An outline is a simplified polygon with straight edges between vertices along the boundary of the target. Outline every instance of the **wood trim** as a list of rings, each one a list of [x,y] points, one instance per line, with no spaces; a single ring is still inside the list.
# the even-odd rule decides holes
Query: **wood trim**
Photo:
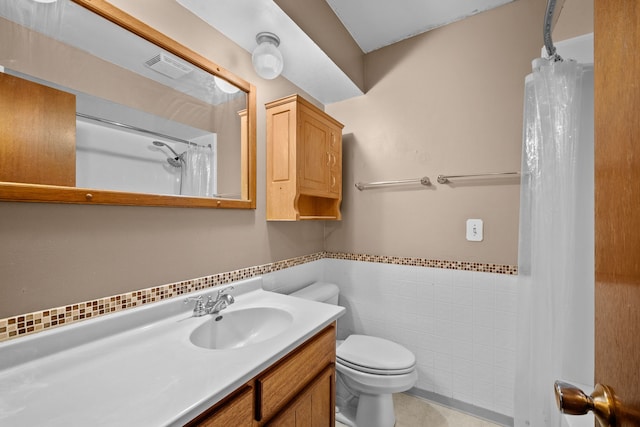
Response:
[[[211,199],[184,196],[156,195],[140,193],[133,193],[59,186],[0,182],[0,200],[8,201],[77,204],[116,205],[139,206],[206,208],[240,208],[249,209],[254,208],[251,200]]]
[[[279,105],[284,105],[292,102],[296,102],[310,109],[321,116],[321,117],[325,118],[337,127],[341,129],[345,126],[334,118],[328,115],[321,109],[304,98],[298,94],[293,94],[264,104],[267,109],[272,108]]]
[[[257,163],[257,98],[257,91],[254,85],[250,84],[249,86],[248,99],[248,104],[247,108],[248,112],[248,145],[249,189],[249,207],[255,210],[257,199],[257,175],[256,171]]]

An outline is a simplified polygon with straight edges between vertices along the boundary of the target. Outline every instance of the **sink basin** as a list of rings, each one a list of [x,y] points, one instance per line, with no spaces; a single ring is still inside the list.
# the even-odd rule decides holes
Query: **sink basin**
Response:
[[[230,349],[239,348],[258,343],[274,337],[285,331],[293,323],[293,316],[285,310],[269,307],[259,307],[219,313],[221,316],[211,318],[196,328],[190,335],[191,342],[196,346],[208,349]]]

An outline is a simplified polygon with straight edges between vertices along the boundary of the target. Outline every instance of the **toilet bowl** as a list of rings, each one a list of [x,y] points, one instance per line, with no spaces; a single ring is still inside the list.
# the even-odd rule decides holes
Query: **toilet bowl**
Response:
[[[417,377],[415,356],[409,350],[394,342],[382,338],[364,335],[355,334],[336,342],[336,360],[337,382],[336,388],[338,412],[337,419],[346,424],[358,427],[393,427],[395,423],[395,414],[393,405],[392,394],[408,390],[415,384]],[[317,282],[291,294],[293,296],[338,305],[339,288],[334,284],[321,282]]]

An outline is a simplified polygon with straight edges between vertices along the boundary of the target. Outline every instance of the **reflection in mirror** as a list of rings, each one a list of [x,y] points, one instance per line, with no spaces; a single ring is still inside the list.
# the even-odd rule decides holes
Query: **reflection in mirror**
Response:
[[[39,200],[78,203],[138,204],[231,207],[256,207],[252,196],[255,137],[251,135],[255,97],[252,86],[102,1],[91,1],[91,8],[103,8],[125,22],[127,27],[146,36],[151,35],[156,45],[69,0],[41,3],[30,0],[0,2],[0,64],[4,72],[0,74],[1,149],[0,172],[3,199],[38,201],[30,196],[20,196],[20,191],[33,192],[33,183],[42,192],[58,190],[57,196],[48,195]]]

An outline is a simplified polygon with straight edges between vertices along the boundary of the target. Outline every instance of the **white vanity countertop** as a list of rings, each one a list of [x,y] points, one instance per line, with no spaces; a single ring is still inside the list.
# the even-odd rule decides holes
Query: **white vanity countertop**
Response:
[[[236,302],[221,314],[252,307],[271,307],[284,309],[293,316],[293,322],[284,333],[262,342],[235,349],[211,350],[197,347],[188,340],[192,330],[212,316],[192,317],[191,305],[185,306],[182,298],[176,298],[18,339],[0,343],[0,426],[61,426],[80,425],[103,426],[181,426],[246,382],[342,315],[345,308],[300,299],[261,290],[260,278],[234,283]],[[213,294],[223,287],[215,287],[190,295]]]

